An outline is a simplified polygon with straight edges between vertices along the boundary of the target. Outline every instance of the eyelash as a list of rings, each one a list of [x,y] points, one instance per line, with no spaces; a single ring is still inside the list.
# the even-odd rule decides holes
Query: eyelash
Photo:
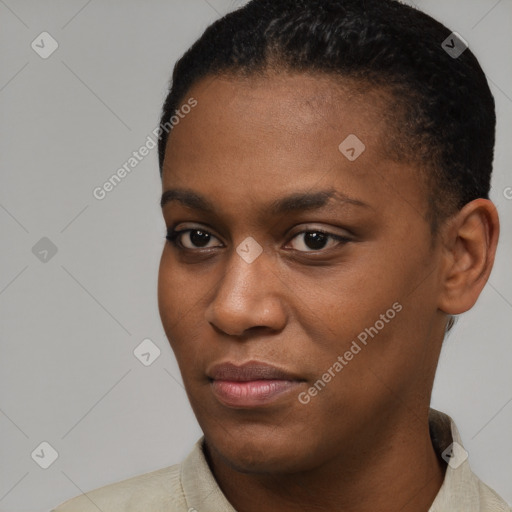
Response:
[[[199,231],[214,236],[209,232],[200,228],[188,228],[190,229],[178,230],[169,230],[165,236],[166,240],[182,251],[197,251],[194,249],[186,248],[181,245],[179,239],[181,235],[188,232]],[[344,245],[352,240],[341,235],[337,235],[320,229],[313,229],[311,230],[305,230],[297,233],[290,239],[292,240],[298,236],[307,233],[320,233],[339,242],[339,245]],[[320,250],[300,251],[296,251],[302,253],[318,253],[328,249],[318,249]],[[200,251],[201,248],[196,249]]]

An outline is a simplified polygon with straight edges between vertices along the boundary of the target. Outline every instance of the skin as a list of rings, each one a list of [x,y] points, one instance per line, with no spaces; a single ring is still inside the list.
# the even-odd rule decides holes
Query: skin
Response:
[[[191,405],[205,435],[207,460],[222,490],[237,512],[334,510],[366,512],[377,510],[427,511],[443,482],[445,467],[434,452],[429,435],[427,418],[433,381],[448,314],[459,314],[473,306],[491,271],[498,237],[498,216],[490,200],[474,200],[444,223],[434,241],[427,220],[427,193],[415,165],[387,160],[385,145],[390,128],[386,125],[386,96],[375,91],[357,95],[351,87],[336,86],[331,78],[283,73],[258,78],[210,77],[194,85],[186,97],[195,97],[199,104],[173,129],[166,150],[162,182],[164,191],[179,187],[191,190],[212,202],[216,211],[207,213],[170,200],[162,209],[167,228],[207,230],[211,238],[201,245],[186,232],[179,239],[187,250],[166,242],[161,259],[158,294],[161,320],[178,362]],[[240,364],[251,359],[269,363],[302,377],[296,391],[260,408],[228,408],[213,395],[206,373],[213,364],[229,361]],[[346,352],[359,333],[374,324],[397,301],[403,308],[307,405],[299,402],[297,394],[307,390]],[[332,189],[365,205],[331,199],[324,207],[272,215],[267,204],[292,193]],[[367,148],[355,161],[349,161],[337,147],[350,134],[356,134]],[[250,265],[239,256],[235,249],[250,235],[264,250]],[[345,243],[327,238],[323,249],[311,244],[303,232],[318,229],[346,237]]]

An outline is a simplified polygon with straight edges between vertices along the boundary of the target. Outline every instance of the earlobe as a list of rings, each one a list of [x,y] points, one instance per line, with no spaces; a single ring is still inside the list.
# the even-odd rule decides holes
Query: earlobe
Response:
[[[460,314],[470,309],[476,302],[484,286],[488,279],[493,266],[499,234],[499,220],[496,208],[490,200],[480,198],[468,203],[450,220],[445,233],[444,258],[444,267],[442,275],[442,290],[439,303],[439,309],[448,314],[455,315]]]

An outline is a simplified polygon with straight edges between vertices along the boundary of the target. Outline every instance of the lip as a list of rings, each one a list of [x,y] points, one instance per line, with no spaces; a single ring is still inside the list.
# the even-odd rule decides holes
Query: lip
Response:
[[[220,402],[229,407],[238,408],[251,408],[266,405],[281,398],[295,389],[305,380],[286,370],[269,364],[257,361],[249,361],[242,364],[228,362],[215,365],[207,373],[213,394]]]

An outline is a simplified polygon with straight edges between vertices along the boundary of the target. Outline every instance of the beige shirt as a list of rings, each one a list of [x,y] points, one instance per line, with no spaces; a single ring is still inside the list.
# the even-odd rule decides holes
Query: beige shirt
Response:
[[[224,496],[208,466],[202,449],[203,437],[195,445],[192,451],[182,463],[141,475],[94,490],[67,501],[51,512],[236,512]],[[429,420],[431,437],[437,453],[442,456],[448,463],[443,484],[428,512],[512,512],[511,508],[491,489],[478,479],[471,469],[457,429],[451,418],[431,408]]]

